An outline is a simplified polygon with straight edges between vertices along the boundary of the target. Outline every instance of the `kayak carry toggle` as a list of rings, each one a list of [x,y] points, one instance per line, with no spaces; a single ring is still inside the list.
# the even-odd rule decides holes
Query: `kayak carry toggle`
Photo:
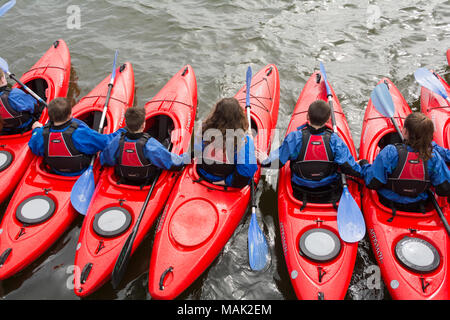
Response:
[[[9,248],[5,250],[0,257],[0,269],[3,266],[9,256],[12,251],[12,248]]]
[[[172,273],[173,271],[173,267],[171,266],[163,272],[161,276],[159,284],[159,288],[160,290],[164,290],[164,281],[166,277],[169,272]]]

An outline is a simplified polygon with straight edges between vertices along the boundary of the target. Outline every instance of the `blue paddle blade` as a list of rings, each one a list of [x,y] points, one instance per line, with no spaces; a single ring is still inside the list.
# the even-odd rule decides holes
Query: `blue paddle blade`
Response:
[[[414,72],[414,76],[416,80],[420,85],[441,96],[445,99],[449,99],[446,91],[445,88],[441,82],[432,72],[425,68],[419,68]]]
[[[92,164],[77,180],[72,189],[71,196],[71,203],[75,210],[81,214],[86,215],[91,199],[95,189],[95,184]]]
[[[252,270],[262,270],[266,266],[267,262],[268,250],[268,246],[264,235],[259,227],[256,217],[256,213],[252,213],[249,229],[248,236],[249,262],[250,266]]]
[[[324,82],[326,87],[327,95],[328,96],[332,95],[331,90],[328,83],[327,76],[325,69],[325,68],[322,62],[320,62],[320,72],[321,72],[323,79],[324,77]]]
[[[250,66],[249,66],[247,70],[246,77],[246,106],[250,106],[250,87],[252,76],[252,70]]]
[[[14,0],[10,1],[9,1],[1,7],[0,8],[0,17],[2,16],[12,8],[16,3],[16,1]]]
[[[374,106],[377,110],[379,112],[384,116],[390,118],[394,116],[395,112],[395,108],[393,100],[388,88],[385,83],[379,83],[374,89],[371,94],[371,99]]]
[[[116,75],[116,64],[119,50],[116,50],[115,53],[115,55],[113,63],[113,69],[111,78],[110,83],[113,84],[114,84],[115,77]]]
[[[366,232],[366,228],[364,219],[360,209],[356,202],[350,193],[347,187],[345,186],[340,200],[337,215],[337,222],[339,234],[342,240],[349,243],[359,242],[364,236]]]
[[[4,73],[8,74],[9,72],[9,68],[8,64],[4,59],[0,57],[0,67],[4,72]]]

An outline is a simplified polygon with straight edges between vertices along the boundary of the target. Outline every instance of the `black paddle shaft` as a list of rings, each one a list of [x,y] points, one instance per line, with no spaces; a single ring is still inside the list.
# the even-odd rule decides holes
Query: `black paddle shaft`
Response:
[[[332,98],[333,98],[332,94],[330,94],[327,96],[329,105],[331,110],[331,119],[333,128],[333,132],[337,134],[337,125],[336,120],[333,103]],[[347,185],[347,179],[345,174],[343,173],[341,173],[341,178],[342,184],[345,188]]]
[[[444,226],[448,235],[450,236],[450,226],[443,213],[433,193],[429,190],[428,189],[427,193],[431,200],[438,214],[441,219]]]
[[[141,221],[152,194],[155,186],[161,174],[161,169],[157,174],[148,193],[144,203],[141,209],[140,213],[131,233],[127,239],[119,255],[113,270],[112,275],[112,284],[114,289],[116,290],[122,279],[130,259],[132,247]]]

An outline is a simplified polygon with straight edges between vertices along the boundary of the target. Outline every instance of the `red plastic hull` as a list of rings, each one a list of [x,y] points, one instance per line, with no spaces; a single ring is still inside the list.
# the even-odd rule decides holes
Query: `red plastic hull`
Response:
[[[117,185],[117,180],[112,167],[107,167],[98,183],[82,227],[75,257],[76,270],[81,272],[87,264],[93,264],[87,278],[81,281],[79,273],[76,277],[76,284],[74,290],[77,295],[83,297],[92,293],[110,279],[114,266],[124,244],[131,232],[139,215],[150,188],[150,185],[142,188],[123,184]],[[175,128],[172,135],[172,152],[179,154],[187,151],[189,146],[195,118],[197,103],[197,85],[194,71],[191,66],[185,66],[164,86],[154,98],[145,105],[147,120],[158,115],[166,115],[172,118]],[[136,250],[153,224],[154,220],[162,210],[179,174],[174,172],[164,171],[156,184],[139,227],[132,249],[132,253]],[[96,214],[109,207],[121,207],[127,210],[132,216],[132,222],[125,232],[115,237],[106,238],[98,235],[92,227]]]
[[[47,103],[57,97],[66,97],[68,92],[71,66],[70,52],[65,42],[60,39],[56,48],[53,44],[39,61],[19,79],[26,85],[36,79],[43,79],[47,82],[48,88],[46,92]],[[31,137],[31,130],[22,134],[0,136],[0,150],[5,150],[12,154],[13,160],[10,166],[4,170],[0,172],[0,183],[2,187],[0,190],[0,203],[4,201],[13,191],[29,166],[34,156],[29,149],[27,144]],[[41,123],[47,122],[48,117],[46,107],[40,118]],[[17,84],[13,87],[18,88]]]
[[[315,262],[300,254],[299,241],[301,237],[306,231],[316,228],[324,228],[330,230],[339,237],[337,222],[337,210],[330,204],[308,203],[304,209],[300,211],[303,203],[293,196],[291,181],[291,171],[288,161],[280,171],[278,185],[278,207],[280,230],[283,251],[291,281],[298,299],[309,300],[325,299],[330,300],[344,299],[352,276],[358,247],[358,243],[347,243],[341,240],[341,251],[333,260],[325,262]],[[316,81],[319,72],[315,72],[310,78],[303,89],[295,107],[286,135],[307,122],[307,111],[312,101],[320,100],[328,101],[324,80]],[[356,151],[346,119],[336,95],[333,90],[333,104],[339,136],[344,140],[352,154],[356,159]],[[358,205],[360,200],[357,184],[349,180],[349,189]],[[328,125],[332,127],[331,121]]]
[[[35,157],[26,171],[14,193],[4,215],[0,228],[2,232],[0,236],[0,255],[9,249],[13,249],[0,269],[0,279],[8,278],[27,266],[41,255],[55,242],[72,223],[78,214],[72,206],[70,200],[70,195],[72,188],[78,177],[65,177],[49,173],[43,168],[42,157]],[[111,96],[106,118],[104,133],[111,133],[123,126],[124,114],[127,107],[132,106],[134,97],[134,74],[131,64],[127,63],[123,72],[117,71],[115,83]],[[46,195],[54,201],[56,206],[55,212],[51,218],[44,222],[34,225],[25,225],[18,220],[16,216],[17,207],[25,200],[36,195]],[[103,112],[110,76],[108,76],[94,89],[74,106],[72,110],[74,118],[83,119],[94,111]],[[94,166],[94,176],[97,181],[99,173],[99,165],[98,160]]]
[[[413,300],[432,299],[449,300],[449,294],[449,261],[449,238],[435,210],[428,211],[424,214],[398,211],[392,222],[386,221],[393,216],[391,209],[384,206],[378,200],[377,192],[364,187],[363,202],[364,214],[368,233],[376,259],[380,268],[383,279],[393,299]],[[406,236],[424,239],[430,243],[438,250],[441,262],[438,268],[432,272],[421,274],[411,271],[400,264],[395,255],[395,245]],[[370,99],[366,110],[363,125],[360,152],[360,158],[365,158],[372,164],[380,150],[378,144],[381,138],[387,134],[396,132],[392,122],[376,111]],[[385,81],[388,85],[395,105],[395,113],[394,117],[401,129],[405,118],[411,111],[407,103],[393,83],[387,79],[383,79],[379,82]],[[448,204],[443,208],[444,215],[448,216],[450,211]]]
[[[450,150],[450,103],[446,101],[443,97],[431,91],[424,87],[421,87],[421,93],[420,97],[421,107],[421,111],[429,117],[433,121],[435,128],[434,141],[438,144]],[[447,94],[450,95],[450,85],[446,83],[444,79],[438,75],[436,75],[446,90]]]
[[[226,192],[223,187],[218,187],[204,181],[198,183],[193,181],[198,178],[194,164],[190,164],[183,172],[172,191],[157,228],[150,264],[149,277],[149,292],[154,299],[174,299],[196,280],[214,260],[227,242],[240,222],[247,209],[250,198],[250,190],[248,186],[241,189],[229,188]],[[272,138],[272,131],[275,127],[278,115],[280,88],[278,70],[274,65],[268,65],[256,74],[252,79],[251,94],[251,113],[252,119],[258,128],[258,134],[255,140],[256,147],[263,152],[270,150],[270,145]],[[242,107],[245,107],[245,86],[235,96],[239,101]],[[255,179],[256,184],[261,176],[259,169]],[[161,281],[165,289],[159,286]]]

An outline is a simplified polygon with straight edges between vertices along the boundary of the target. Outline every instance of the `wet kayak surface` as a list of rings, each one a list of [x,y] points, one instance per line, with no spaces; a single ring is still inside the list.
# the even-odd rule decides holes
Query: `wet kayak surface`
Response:
[[[414,111],[419,110],[419,86],[412,75],[419,66],[433,69],[449,82],[450,73],[445,54],[449,46],[450,31],[446,17],[450,16],[450,3],[444,0],[418,1],[377,1],[375,5],[355,0],[331,1],[287,1],[279,0],[247,1],[240,0],[120,1],[60,2],[23,0],[1,18],[3,47],[1,57],[8,61],[10,70],[19,76],[31,67],[56,39],[63,38],[70,49],[72,65],[69,98],[76,102],[93,88],[109,73],[115,50],[119,49],[119,62],[131,61],[134,69],[136,89],[135,104],[142,106],[184,65],[189,64],[195,69],[198,86],[198,106],[194,131],[209,113],[215,102],[224,97],[232,96],[244,85],[246,69],[250,64],[255,71],[271,63],[278,67],[280,78],[280,104],[274,148],[285,135],[296,101],[307,80],[322,61],[348,121],[355,145],[359,149],[364,111],[372,90],[382,77],[390,77]],[[247,239],[250,214],[246,214],[216,260],[178,299],[290,299],[296,299],[285,264],[277,212],[277,172],[265,171],[257,190],[258,215],[269,243],[271,258],[269,266],[261,272],[251,271],[248,262]],[[42,256],[25,269],[9,279],[0,282],[0,297],[4,299],[79,299],[73,292],[74,257],[82,222],[80,215],[57,242]],[[156,223],[133,256],[120,288],[116,290],[108,283],[86,299],[151,299],[148,289],[148,271]],[[352,300],[378,300],[391,299],[382,280],[367,234],[365,239],[360,242],[353,275],[345,298]],[[8,200],[0,205],[0,217],[5,212]]]

